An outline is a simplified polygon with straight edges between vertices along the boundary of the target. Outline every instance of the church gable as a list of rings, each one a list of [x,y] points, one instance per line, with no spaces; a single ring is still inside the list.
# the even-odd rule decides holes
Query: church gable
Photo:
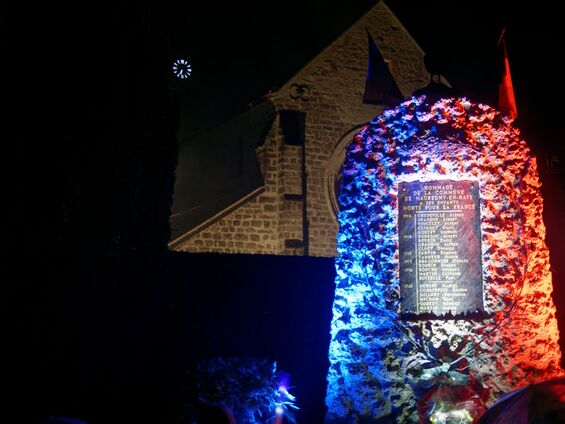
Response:
[[[343,158],[342,150],[347,146],[357,128],[370,121],[383,110],[383,106],[363,103],[368,54],[367,29],[373,37],[404,96],[408,97],[417,89],[424,87],[429,81],[429,76],[424,67],[424,53],[383,1],[379,2],[278,90],[266,95],[278,113],[265,142],[256,152],[264,180],[263,191],[223,214],[212,219],[198,231],[173,246],[174,250],[196,252],[246,253],[323,256],[335,256],[337,227],[334,190]]]
[[[305,104],[305,98],[318,97],[318,101],[311,103],[313,109],[319,104],[334,103],[338,105],[336,120],[372,120],[381,108],[363,104],[362,100],[367,68],[368,55],[367,42],[367,30],[369,31],[387,63],[398,85],[405,97],[410,97],[414,91],[426,85],[429,81],[429,75],[424,66],[424,53],[390,9],[381,0],[351,27],[313,59],[277,91],[273,99],[276,104],[278,100],[288,106],[290,98],[297,107]]]

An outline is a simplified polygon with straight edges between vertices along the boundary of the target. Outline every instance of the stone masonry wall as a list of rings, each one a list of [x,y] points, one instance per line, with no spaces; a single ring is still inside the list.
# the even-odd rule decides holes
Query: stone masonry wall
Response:
[[[270,97],[277,110],[298,110],[306,113],[305,142],[307,183],[308,255],[330,257],[336,255],[337,220],[330,205],[328,189],[332,184],[326,180],[328,161],[340,139],[357,125],[369,122],[384,109],[380,106],[362,104],[367,64],[367,27],[390,66],[400,88],[406,97],[429,82],[429,75],[423,66],[424,53],[385,4],[380,2]],[[257,197],[177,246],[175,250],[195,252],[251,253],[294,255],[304,255],[302,199],[301,163],[302,147],[284,145],[278,117],[258,156],[265,176],[265,191]]]
[[[176,251],[201,252],[275,254],[279,249],[279,234],[278,227],[279,223],[278,204],[278,178],[279,174],[278,163],[278,126],[275,122],[268,136],[274,142],[265,144],[258,153],[259,164],[266,182],[263,192],[224,217],[216,221],[176,247]]]

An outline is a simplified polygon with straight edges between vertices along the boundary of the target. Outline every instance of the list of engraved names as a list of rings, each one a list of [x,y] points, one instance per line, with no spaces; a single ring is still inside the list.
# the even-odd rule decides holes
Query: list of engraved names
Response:
[[[399,184],[399,208],[398,221],[399,227],[400,283],[403,313],[432,313],[438,315],[471,312],[483,309],[480,252],[480,229],[478,197],[478,185],[476,181],[443,180],[426,182],[403,182]]]

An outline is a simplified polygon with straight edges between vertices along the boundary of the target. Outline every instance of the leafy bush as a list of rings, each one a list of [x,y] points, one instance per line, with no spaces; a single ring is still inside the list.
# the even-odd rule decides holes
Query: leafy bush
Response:
[[[274,422],[277,414],[284,414],[289,421],[296,423],[291,410],[298,409],[294,404],[295,399],[281,382],[281,373],[276,371],[276,363],[265,359],[243,358],[236,357],[226,358],[217,357],[200,362],[197,367],[196,386],[198,400],[206,405],[217,406],[232,412],[234,417],[238,423],[254,424]]]

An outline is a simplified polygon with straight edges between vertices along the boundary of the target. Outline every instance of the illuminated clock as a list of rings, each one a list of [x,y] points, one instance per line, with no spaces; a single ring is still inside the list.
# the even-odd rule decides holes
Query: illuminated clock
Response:
[[[175,60],[174,61],[172,67],[172,71],[175,76],[176,77],[180,79],[184,79],[188,78],[191,74],[192,70],[191,66],[187,60],[180,58]]]

